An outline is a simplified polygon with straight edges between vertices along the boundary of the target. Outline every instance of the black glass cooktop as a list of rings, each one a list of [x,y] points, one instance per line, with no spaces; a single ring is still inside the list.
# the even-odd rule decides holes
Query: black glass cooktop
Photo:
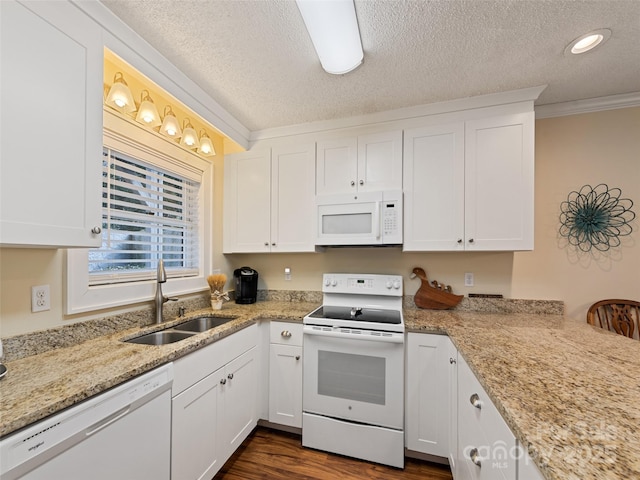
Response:
[[[400,311],[392,310],[335,306],[323,306],[308,315],[311,318],[318,318],[369,322],[391,324],[401,324],[401,316]]]

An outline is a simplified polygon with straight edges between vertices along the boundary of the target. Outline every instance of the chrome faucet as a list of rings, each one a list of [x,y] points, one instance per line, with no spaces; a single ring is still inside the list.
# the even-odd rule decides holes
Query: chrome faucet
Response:
[[[157,286],[156,290],[155,299],[156,316],[155,323],[159,324],[164,321],[163,316],[163,304],[169,301],[177,301],[179,298],[173,298],[167,297],[163,295],[161,285],[167,281],[166,272],[164,267],[164,263],[162,259],[158,260],[157,273]]]

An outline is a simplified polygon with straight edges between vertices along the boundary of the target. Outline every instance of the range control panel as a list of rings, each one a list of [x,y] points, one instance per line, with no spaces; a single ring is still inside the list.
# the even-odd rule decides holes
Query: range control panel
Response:
[[[323,293],[338,293],[351,294],[397,296],[402,296],[402,276],[398,275],[362,274],[323,274]]]

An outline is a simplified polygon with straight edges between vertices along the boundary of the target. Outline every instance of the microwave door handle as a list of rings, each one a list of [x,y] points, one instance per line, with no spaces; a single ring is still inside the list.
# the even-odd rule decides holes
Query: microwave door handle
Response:
[[[374,217],[373,228],[373,232],[375,235],[376,240],[380,240],[381,236],[380,227],[380,220],[381,202],[377,201],[375,202]]]

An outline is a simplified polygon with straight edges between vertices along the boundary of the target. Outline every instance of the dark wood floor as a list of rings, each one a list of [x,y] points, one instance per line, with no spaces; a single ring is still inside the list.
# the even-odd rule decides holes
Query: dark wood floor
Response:
[[[212,480],[263,480],[268,479],[281,480],[324,480],[329,479],[352,480],[384,480],[389,479],[412,480],[452,480],[450,469],[446,466],[406,458],[404,470],[394,468],[301,447],[301,436],[259,427],[249,437]]]

